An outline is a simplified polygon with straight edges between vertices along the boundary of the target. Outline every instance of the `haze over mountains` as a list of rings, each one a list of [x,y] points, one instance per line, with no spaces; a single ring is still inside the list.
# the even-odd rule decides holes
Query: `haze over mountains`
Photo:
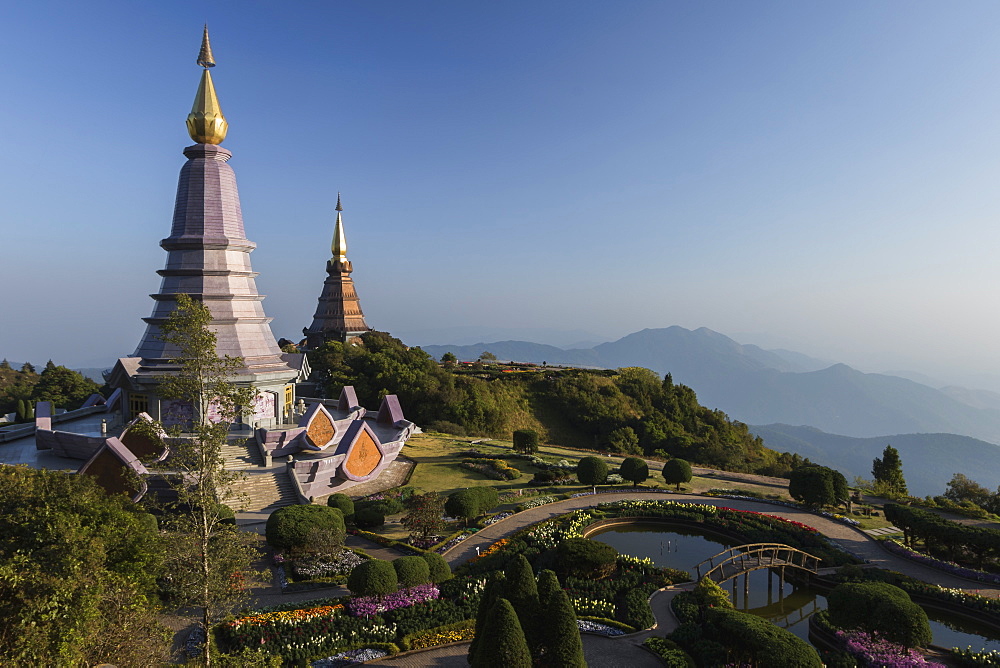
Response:
[[[1000,422],[1000,393],[956,387],[937,388],[898,376],[861,372],[843,364],[833,364],[791,351],[740,344],[727,336],[705,328],[690,330],[676,326],[662,329],[646,329],[594,347],[568,349],[521,341],[505,341],[467,345],[429,345],[422,348],[436,358],[449,351],[465,360],[475,359],[485,350],[504,360],[611,368],[627,366],[644,366],[695,389],[702,404],[721,409],[732,417],[755,427],[771,448],[796,452],[854,475],[870,476],[870,461],[890,442],[901,450],[908,477],[913,476],[912,493],[940,494],[953,473],[960,471],[990,487],[1000,484],[1000,476],[986,476],[980,471],[1000,471]],[[800,429],[788,425],[803,425],[812,429]]]

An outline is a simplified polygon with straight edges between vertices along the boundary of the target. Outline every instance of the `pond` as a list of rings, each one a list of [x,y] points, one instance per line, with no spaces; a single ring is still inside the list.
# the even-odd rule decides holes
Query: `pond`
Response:
[[[649,558],[658,566],[675,568],[688,571],[695,577],[694,566],[726,549],[741,542],[700,532],[686,527],[668,527],[664,524],[652,523],[636,523],[626,526],[618,526],[593,533],[588,537],[615,547],[620,553]],[[779,591],[777,574],[770,577],[767,569],[749,573],[749,596],[744,596],[743,577],[739,577],[735,589],[729,582],[724,585],[737,608],[762,617],[808,641],[808,618],[816,612],[826,608],[826,598],[816,590],[787,583]],[[1000,650],[1000,635],[988,628],[934,611],[928,611],[935,644],[946,648],[971,646],[974,650]]]

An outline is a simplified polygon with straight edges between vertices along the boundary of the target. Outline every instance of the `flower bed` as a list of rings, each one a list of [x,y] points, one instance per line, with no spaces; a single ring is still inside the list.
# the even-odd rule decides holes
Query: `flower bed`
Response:
[[[400,590],[391,594],[380,596],[354,597],[346,604],[346,612],[355,617],[369,617],[380,613],[439,598],[440,592],[436,585],[426,584]]]
[[[969,647],[963,650],[958,648],[953,648],[952,653],[959,661],[956,665],[964,666],[994,668],[1000,667],[1000,651],[992,650],[983,652],[975,651]]]
[[[487,519],[483,522],[484,526],[489,526],[509,517],[513,516],[514,512],[505,511],[496,514],[491,517]]]
[[[968,579],[991,584],[1000,584],[1000,575],[995,574],[964,567],[954,563],[938,559],[912,550],[893,539],[887,539],[880,542],[889,552],[945,572]]]
[[[408,650],[418,650],[455,642],[460,642],[472,640],[475,634],[475,620],[471,619],[458,623],[445,625],[409,635],[403,639],[403,646]]]
[[[610,626],[610,625],[587,620],[577,619],[577,625],[581,632],[585,632],[611,637],[626,635],[625,632],[620,629]]]
[[[460,466],[466,469],[478,472],[490,478],[497,480],[510,481],[519,478],[522,474],[519,470],[510,466],[503,459],[486,459],[483,463],[476,460],[468,459],[461,462]]]
[[[518,506],[518,512],[532,508],[552,503],[560,499],[554,496],[542,496],[537,498],[526,501]]]
[[[328,657],[311,662],[311,668],[343,668],[356,665],[388,656],[389,652],[383,649],[367,648],[362,648],[338,653]]]
[[[920,652],[888,641],[876,634],[872,634],[860,631],[847,631],[839,630],[834,633],[845,649],[850,654],[865,668],[946,668],[943,664],[928,662]]]

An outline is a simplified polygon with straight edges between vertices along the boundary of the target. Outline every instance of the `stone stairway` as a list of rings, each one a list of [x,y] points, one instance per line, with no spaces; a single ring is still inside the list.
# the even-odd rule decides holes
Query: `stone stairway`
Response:
[[[222,447],[221,453],[225,462],[225,468],[229,470],[247,470],[262,466],[263,462],[259,451],[253,442],[242,440],[230,441]]]
[[[244,513],[269,514],[278,508],[295,504],[299,501],[284,467],[278,469],[263,469],[256,472],[249,470],[245,472],[245,478],[234,485],[234,491],[246,495],[246,500]]]

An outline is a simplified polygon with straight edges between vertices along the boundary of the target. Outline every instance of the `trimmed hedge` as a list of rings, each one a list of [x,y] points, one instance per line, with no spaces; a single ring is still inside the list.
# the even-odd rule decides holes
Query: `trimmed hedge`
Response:
[[[392,564],[396,573],[399,586],[404,587],[411,587],[430,582],[430,576],[429,563],[420,556],[405,556],[393,560]]]
[[[611,574],[617,565],[618,553],[614,547],[598,541],[580,538],[570,538],[560,542],[556,549],[558,557],[558,570],[568,576],[574,576],[584,578],[592,577],[598,579]]]
[[[656,621],[648,601],[648,595],[641,590],[630,589],[626,592],[622,600],[616,607],[616,616],[624,622],[639,629],[649,629],[655,625]]]
[[[358,510],[354,513],[354,523],[358,528],[367,529],[382,527],[385,523],[385,514],[381,512],[378,508],[372,507],[366,507]]]
[[[342,493],[333,493],[327,499],[327,506],[339,509],[343,514],[346,519],[355,513],[355,505],[350,496]]]
[[[832,624],[846,630],[859,628],[869,632],[877,632],[890,641],[909,647],[919,647],[931,644],[932,634],[926,612],[911,600],[908,594],[898,587],[884,582],[865,582],[861,583],[845,583],[837,586],[827,595],[829,617]]]
[[[441,554],[434,552],[425,552],[419,555],[428,563],[430,581],[436,584],[449,580],[453,577],[451,566]]]
[[[760,668],[822,668],[823,664],[817,652],[813,647],[790,632],[775,625],[766,619],[732,609],[718,608],[709,608],[704,611],[708,635],[728,648],[731,659],[736,659],[736,663],[747,662]]]
[[[395,592],[398,588],[398,581],[395,568],[391,562],[377,559],[373,559],[356,566],[351,572],[347,581],[347,587],[353,594],[363,596],[378,596]]]
[[[269,545],[279,549],[287,550],[308,549],[316,544],[317,540],[324,541],[323,534],[329,543],[343,545],[346,531],[342,512],[334,508],[312,505],[296,505],[279,508],[270,515],[266,523],[266,539]]]

